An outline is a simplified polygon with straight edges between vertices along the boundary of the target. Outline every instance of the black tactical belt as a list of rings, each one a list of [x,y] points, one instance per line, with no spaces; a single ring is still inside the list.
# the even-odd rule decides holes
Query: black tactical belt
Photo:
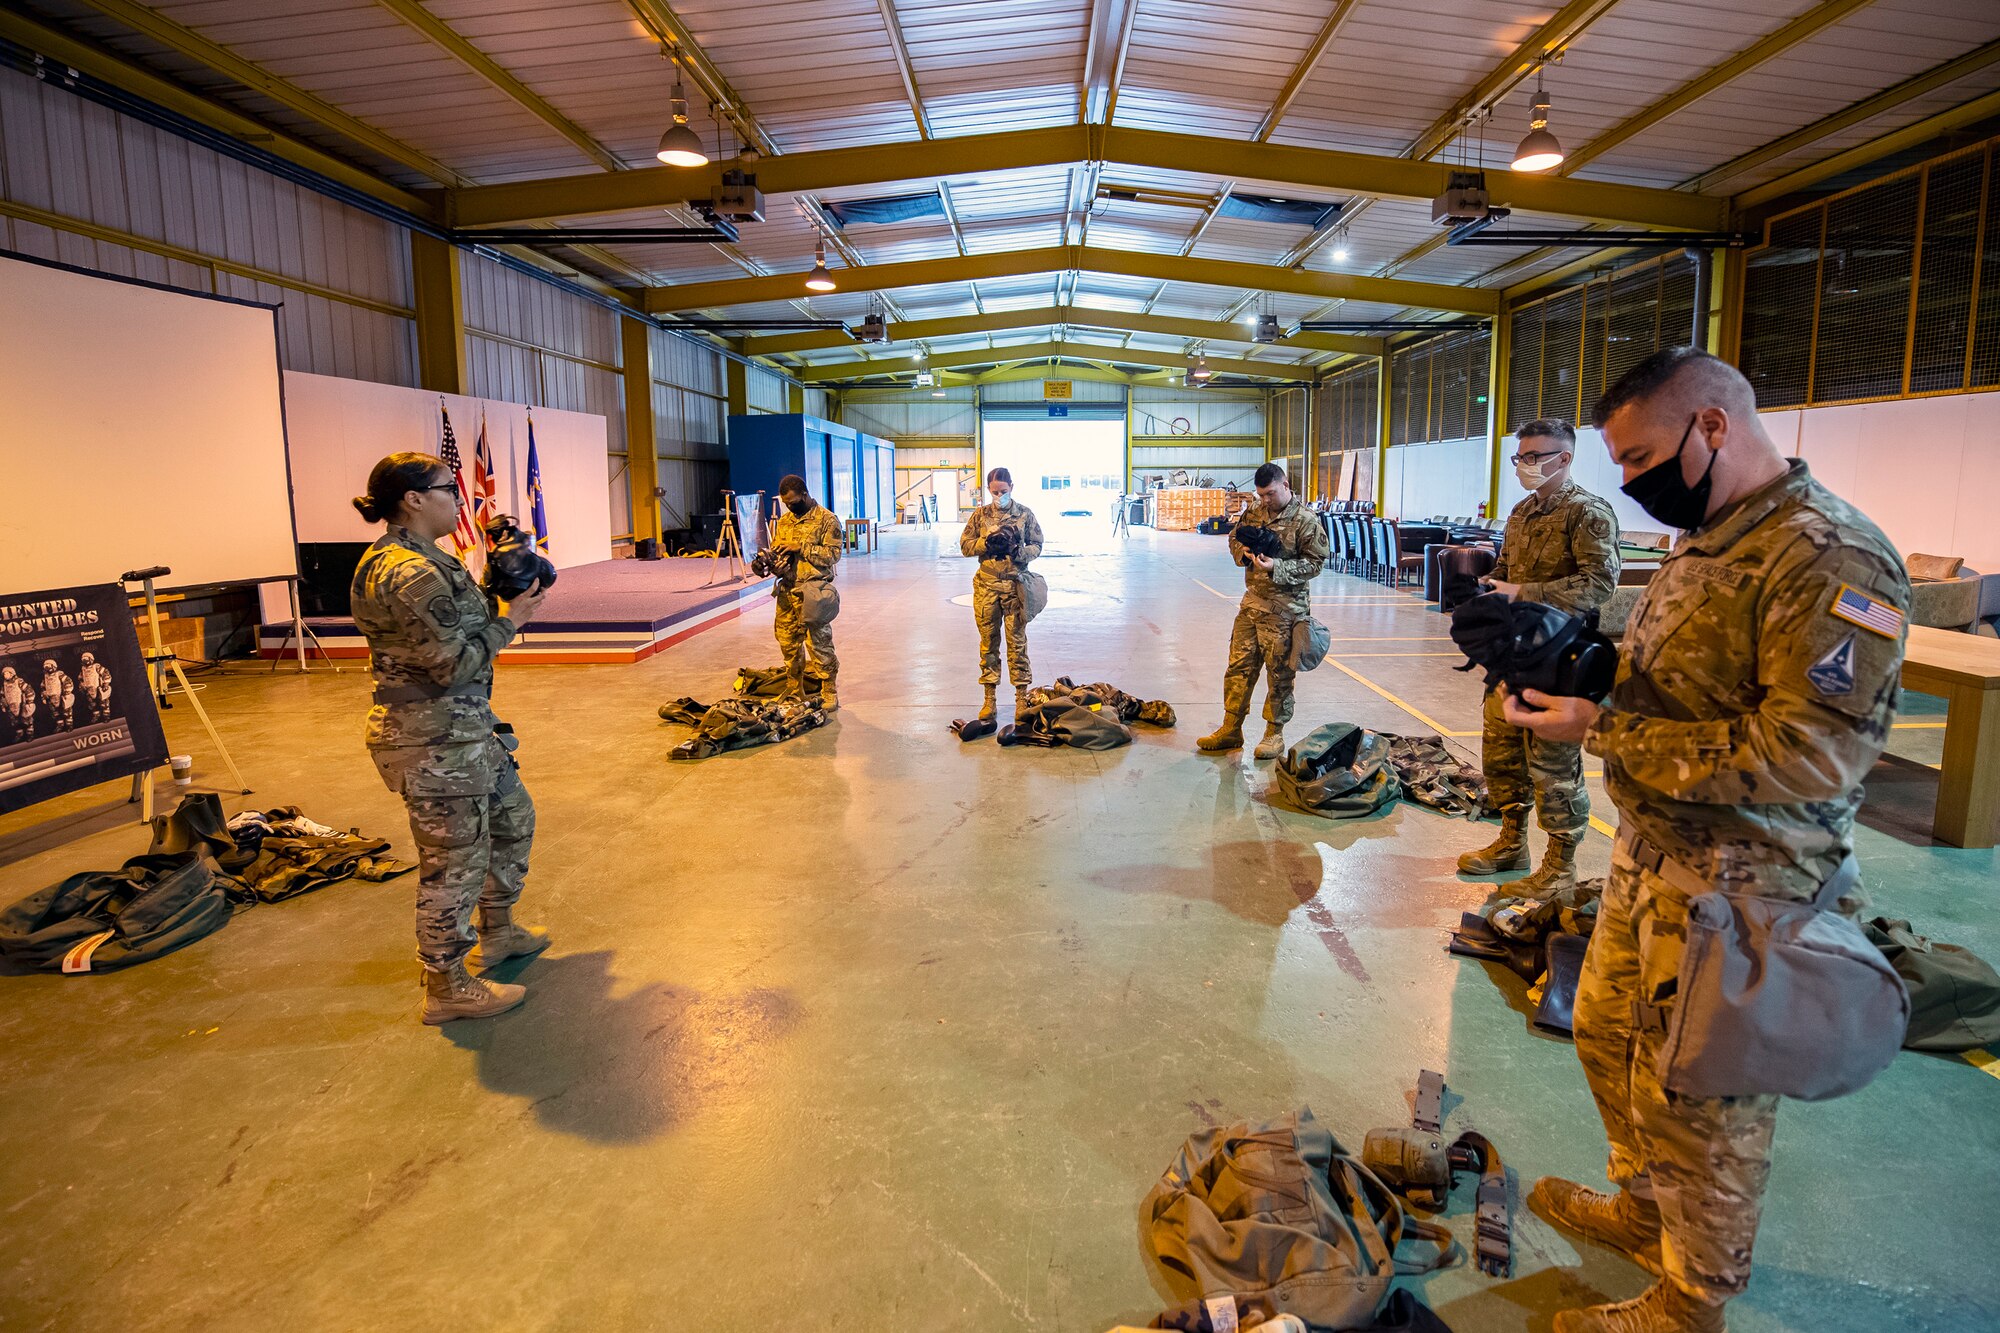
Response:
[[[467,697],[490,698],[491,682],[475,682],[466,685],[444,688],[423,685],[377,686],[373,693],[373,703],[380,705],[389,705],[415,702],[448,697]]]

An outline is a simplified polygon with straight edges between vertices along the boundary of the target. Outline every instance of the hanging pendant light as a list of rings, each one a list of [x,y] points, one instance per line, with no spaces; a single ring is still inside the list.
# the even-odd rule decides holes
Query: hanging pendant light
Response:
[[[1345,263],[1349,257],[1349,251],[1346,236],[1346,231],[1344,227],[1335,235],[1331,257],[1334,263]]]
[[[675,82],[670,103],[672,122],[661,138],[656,157],[663,164],[680,167],[697,167],[707,165],[711,160],[690,124],[679,63],[675,57]]]
[[[824,238],[816,239],[815,264],[805,280],[805,286],[810,290],[816,292],[829,292],[836,289],[836,284],[824,262],[825,251]]]
[[[1524,172],[1540,172],[1552,169],[1565,160],[1565,153],[1555,136],[1548,131],[1550,101],[1542,85],[1541,73],[1537,72],[1537,87],[1531,107],[1531,129],[1518,146],[1512,164],[1514,170]]]
[[[1212,371],[1206,361],[1205,354],[1198,354],[1194,362],[1188,370],[1188,379],[1194,383],[1204,383],[1212,377]]]

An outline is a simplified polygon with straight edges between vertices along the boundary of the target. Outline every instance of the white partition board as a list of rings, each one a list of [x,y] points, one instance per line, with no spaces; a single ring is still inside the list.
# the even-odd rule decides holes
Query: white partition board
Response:
[[[161,588],[267,580],[297,573],[274,314],[270,307],[238,303],[0,255],[0,453],[8,503],[0,507],[0,593],[115,581],[123,571],[160,564],[172,568]]]

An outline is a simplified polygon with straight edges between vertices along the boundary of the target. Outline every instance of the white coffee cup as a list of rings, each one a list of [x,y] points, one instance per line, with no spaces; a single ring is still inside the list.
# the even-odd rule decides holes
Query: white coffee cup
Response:
[[[172,755],[168,761],[175,785],[186,786],[191,785],[192,775],[192,760],[190,755]]]

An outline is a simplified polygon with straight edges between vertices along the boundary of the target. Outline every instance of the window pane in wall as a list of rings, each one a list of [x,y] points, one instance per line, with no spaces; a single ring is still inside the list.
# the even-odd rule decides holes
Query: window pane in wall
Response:
[[[1508,419],[1506,427],[1509,433],[1540,415],[1539,402],[1540,368],[1545,304],[1539,302],[1511,315],[1511,359],[1508,368]]]
[[[2000,387],[2000,224],[1993,217],[1996,200],[2000,200],[2000,152],[1989,151],[1989,175],[1984,213],[1984,231],[1977,298],[1977,313],[1970,379],[1971,388]]]
[[[1613,282],[1606,278],[1586,285],[1584,292],[1583,360],[1580,375],[1579,420],[1587,419],[1591,406],[1606,388],[1605,369],[1609,343],[1609,319]]]
[[[1694,344],[1695,340],[1694,318],[1695,264],[1683,254],[1674,256],[1662,265],[1659,317],[1655,349]]]
[[[1469,384],[1467,361],[1473,340],[1465,335],[1448,340],[1449,347],[1438,359],[1434,370],[1432,428],[1429,438],[1442,440],[1457,439],[1466,435],[1466,401]]]
[[[1812,401],[1819,403],[1894,396],[1901,393],[1920,178],[1910,175],[1828,202]]]
[[[1767,247],[1751,253],[1747,258],[1738,365],[1754,387],[1759,405],[1766,409],[1802,406],[1807,400],[1814,298],[1823,210],[1811,209],[1770,224]]]
[[[1966,388],[1965,384],[1975,263],[1980,235],[1980,204],[1987,157],[1977,152],[1932,167],[1926,184],[1909,389],[1913,394]]]
[[[1615,274],[1609,282],[1608,305],[1605,312],[1605,352],[1602,387],[1598,391],[1599,395],[1657,349],[1657,334],[1660,321],[1659,310],[1660,265],[1644,265]],[[1585,405],[1586,414],[1595,401]]]
[[[1539,416],[1555,416],[1573,421],[1577,416],[1580,391],[1582,314],[1582,289],[1573,289],[1546,301]]]

